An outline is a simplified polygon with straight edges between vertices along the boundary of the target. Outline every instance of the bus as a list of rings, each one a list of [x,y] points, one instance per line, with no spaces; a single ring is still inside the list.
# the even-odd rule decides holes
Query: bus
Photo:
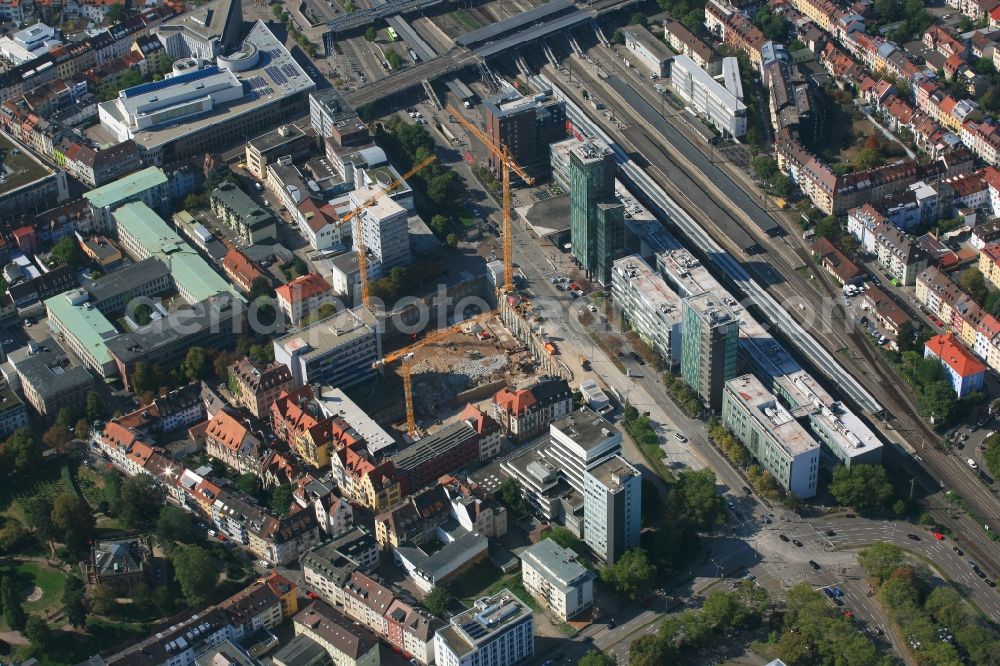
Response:
[[[386,32],[391,42],[392,41],[397,41],[398,37],[397,33],[392,26],[387,27]]]

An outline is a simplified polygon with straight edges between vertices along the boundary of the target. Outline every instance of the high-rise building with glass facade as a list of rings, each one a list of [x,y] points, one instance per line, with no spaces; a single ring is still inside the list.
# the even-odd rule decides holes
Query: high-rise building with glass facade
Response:
[[[685,298],[682,303],[683,313],[681,355],[681,374],[685,382],[698,393],[703,402],[715,411],[722,405],[722,393],[725,382],[735,377],[737,369],[739,337],[739,320],[730,307],[710,293],[706,292]]]
[[[608,147],[594,142],[582,142],[572,147],[570,154],[570,228],[572,252],[583,268],[602,284],[610,284],[613,261],[624,251],[624,207],[615,198],[614,182],[615,178],[615,163],[613,155]]]

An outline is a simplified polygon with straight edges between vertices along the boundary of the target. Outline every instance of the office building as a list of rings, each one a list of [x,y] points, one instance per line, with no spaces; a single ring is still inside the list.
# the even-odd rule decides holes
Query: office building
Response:
[[[93,307],[109,317],[115,317],[122,313],[131,314],[127,312],[127,307],[134,299],[152,299],[174,288],[174,284],[167,265],[158,257],[150,257],[124,267],[117,271],[104,276],[84,286]]]
[[[83,363],[100,377],[112,377],[118,371],[107,347],[107,341],[117,336],[118,332],[108,319],[88,301],[89,295],[82,287],[45,300],[45,304],[49,327],[73,353],[77,355]]]
[[[670,70],[671,87],[688,106],[726,136],[741,137],[747,133],[747,110],[745,104],[736,97],[724,84],[717,81],[696,64],[692,59],[684,55],[678,55],[673,58]]]
[[[428,543],[434,544],[435,550],[405,543],[397,547],[393,552],[393,560],[402,567],[411,581],[423,592],[428,593],[436,587],[444,586],[459,577],[475,565],[487,558],[489,541],[484,534],[468,532],[460,528],[448,530],[436,529],[435,538]]]
[[[651,267],[638,254],[615,260],[612,271],[612,291],[614,303],[631,329],[672,368],[680,364],[682,332],[682,300]]]
[[[62,407],[70,407],[76,409],[86,404],[86,395],[93,385],[93,378],[83,366],[72,366],[68,357],[50,337],[40,343],[40,351],[13,362],[22,393],[39,415],[54,417]]]
[[[362,122],[354,108],[350,106],[336,88],[331,87],[324,90],[311,92],[309,96],[310,125],[319,137],[331,140],[332,144],[338,147],[361,145],[370,142],[370,136],[367,126]]]
[[[535,177],[547,174],[549,165],[549,145],[566,137],[566,118],[565,103],[543,92],[527,97],[513,90],[483,101],[486,134],[491,138],[496,146],[503,145],[509,149],[511,156],[531,175]],[[499,167],[491,156],[491,165],[499,174]]]
[[[289,157],[294,161],[308,155],[316,143],[316,136],[304,131],[294,124],[286,124],[252,139],[247,143],[245,151],[247,170],[262,182],[268,178],[267,167],[282,157]]]
[[[119,141],[134,140],[144,162],[159,165],[244,142],[248,139],[307,110],[308,94],[316,85],[262,21],[255,22],[246,37],[236,46],[231,46],[243,24],[227,20],[220,34],[205,36],[199,16],[214,26],[217,20],[224,17],[205,5],[160,26],[161,42],[167,32],[166,48],[176,60],[169,78],[121,90],[115,99],[98,104],[98,115],[103,129]],[[172,55],[190,51],[192,56]],[[230,0],[219,0],[228,7]]]
[[[275,360],[288,366],[297,387],[306,384],[327,384],[340,388],[347,388],[374,375],[373,363],[382,357],[381,346],[381,335],[374,315],[364,307],[342,311],[285,336],[275,339],[273,343]]]
[[[210,206],[220,221],[227,225],[245,244],[250,245],[276,240],[277,236],[275,219],[270,210],[259,205],[235,184],[224,181],[210,194]]]
[[[461,420],[444,426],[390,457],[395,467],[398,478],[402,484],[404,495],[414,492],[435,480],[441,476],[455,471],[466,465],[479,461],[479,439],[475,429],[469,423]]]
[[[820,446],[761,382],[754,375],[745,375],[726,382],[723,395],[722,416],[723,423],[786,491],[801,499],[806,499],[815,496],[820,458]]]
[[[218,56],[235,50],[241,42],[243,18],[241,3],[237,0],[213,0],[160,24],[153,32],[163,44],[171,59],[196,58],[212,60]]]
[[[544,606],[550,613],[563,622],[567,621],[593,605],[593,587],[596,574],[582,566],[578,561],[578,555],[570,549],[561,547],[552,539],[544,539],[525,549],[521,555],[522,580],[525,590]]]
[[[354,224],[354,228],[360,228],[366,250],[372,258],[368,265],[368,275],[370,280],[377,279],[387,274],[390,268],[410,263],[410,251],[406,208],[390,196],[381,196],[374,205],[369,206],[357,216],[361,219]],[[375,197],[379,196],[389,184],[378,180],[370,185],[359,185],[350,195],[351,208],[356,208]],[[358,244],[355,239],[353,249],[358,250]]]
[[[588,467],[584,477],[584,522],[583,535],[584,541],[598,557],[610,564],[616,562],[623,553],[639,546],[641,523],[641,473],[618,454]]]
[[[154,210],[166,210],[169,203],[168,188],[168,180],[164,172],[157,167],[149,167],[82,194],[90,207],[96,230],[102,233],[110,233],[116,229],[112,214],[115,209],[127,203],[141,201]]]
[[[696,391],[702,400],[711,409],[716,410],[721,406],[723,385],[736,374],[739,344],[739,319],[730,307],[708,291],[702,294],[686,297],[682,302],[682,333],[681,374],[685,382]]]
[[[626,49],[637,57],[643,63],[644,67],[658,77],[668,76],[670,72],[670,64],[674,57],[674,53],[657,37],[642,25],[630,25],[621,29]]]
[[[438,666],[511,666],[530,660],[534,655],[533,615],[531,609],[505,589],[490,597],[484,597],[476,601],[473,607],[452,617],[449,624],[435,632],[434,653]]]
[[[614,197],[615,161],[611,150],[605,145],[594,142],[581,142],[570,147],[570,233],[572,253],[582,267],[602,284],[610,285],[612,263],[624,249],[624,208]]]

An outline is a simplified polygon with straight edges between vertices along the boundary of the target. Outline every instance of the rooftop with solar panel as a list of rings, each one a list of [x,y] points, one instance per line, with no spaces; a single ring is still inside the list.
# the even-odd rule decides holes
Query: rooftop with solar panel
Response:
[[[225,49],[195,50],[176,60],[170,73],[161,81],[141,84],[121,91],[116,99],[99,104],[99,116],[103,130],[121,142],[132,138],[142,148],[151,151],[177,140],[208,129],[219,132],[217,125],[239,123],[241,116],[251,116],[296,95],[303,97],[316,86],[313,81],[262,21],[257,21],[243,40]],[[181,22],[177,29],[185,29],[189,23]]]
[[[473,607],[452,617],[450,625],[438,631],[441,636],[458,655],[473,651],[483,644],[490,642],[499,634],[520,623],[532,614],[532,610],[512,593],[505,589],[490,597],[482,597],[475,602]]]

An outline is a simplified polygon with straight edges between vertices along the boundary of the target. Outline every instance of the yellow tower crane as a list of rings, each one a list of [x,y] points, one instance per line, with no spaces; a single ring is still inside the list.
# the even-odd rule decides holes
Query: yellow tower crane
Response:
[[[352,232],[357,246],[358,264],[362,295],[362,303],[367,310],[373,311],[371,303],[370,293],[367,270],[367,259],[363,233],[361,226],[359,214],[368,208],[374,205],[383,197],[387,195],[404,183],[408,179],[419,172],[437,159],[434,154],[414,166],[386,188],[382,189],[355,208],[346,213],[341,219],[341,223],[345,224],[356,218],[360,221],[352,227]]]
[[[419,433],[416,425],[412,394],[411,367],[415,353],[425,346],[442,339],[464,326],[483,321],[498,311],[493,310],[462,321],[448,327],[436,330],[410,345],[386,355],[380,360],[373,363],[372,367],[378,369],[382,368],[398,360],[401,361],[401,374],[403,381],[407,426],[407,432],[412,437],[416,437]]]
[[[526,184],[531,185],[535,182],[511,155],[507,146],[491,139],[488,135],[463,117],[461,113],[452,105],[448,105],[447,110],[461,125],[481,142],[494,156],[501,166],[502,174],[502,228],[501,233],[503,246],[504,294],[513,291],[513,280],[511,198],[510,185],[511,171],[518,175]]]

